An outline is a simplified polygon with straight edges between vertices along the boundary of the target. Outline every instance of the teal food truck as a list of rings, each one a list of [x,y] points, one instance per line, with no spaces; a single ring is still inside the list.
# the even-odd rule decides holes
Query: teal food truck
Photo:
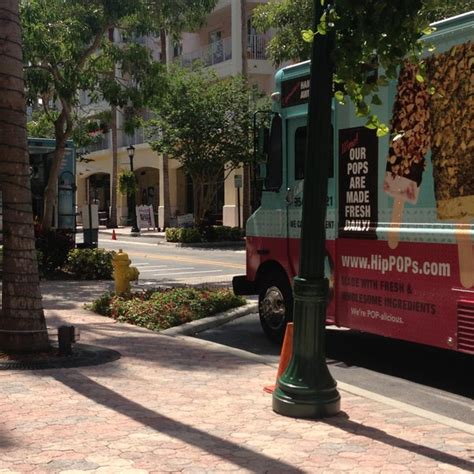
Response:
[[[416,67],[405,62],[397,80],[379,89],[382,105],[373,108],[380,120],[390,125],[390,135],[378,138],[375,131],[364,126],[366,120],[357,117],[351,105],[333,104],[333,158],[329,172],[326,220],[326,274],[331,285],[326,323],[409,341],[474,354],[474,53],[474,11],[436,23],[436,31],[426,39],[437,49],[425,53],[427,81],[418,81]],[[292,283],[299,266],[305,152],[308,106],[311,63],[305,62],[283,68],[277,72],[270,132],[260,206],[246,222],[246,275],[233,278],[235,294],[254,294],[259,296],[259,311],[262,328],[271,339],[281,340],[293,309]]]
[[[66,143],[65,155],[58,176],[58,188],[57,205],[54,211],[54,228],[75,231],[75,227],[76,223],[75,218],[76,214],[75,210],[76,172],[76,154],[72,141]],[[44,205],[44,193],[49,177],[49,173],[55,147],[55,140],[51,139],[35,138],[28,138],[28,145],[30,160],[30,168],[33,212],[35,220],[39,218],[43,215]]]

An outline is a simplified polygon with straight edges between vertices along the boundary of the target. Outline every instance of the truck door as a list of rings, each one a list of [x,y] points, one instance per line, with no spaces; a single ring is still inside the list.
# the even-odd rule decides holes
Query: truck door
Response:
[[[307,116],[306,115],[288,119],[287,124],[286,157],[287,155],[287,190],[286,194],[287,210],[287,231],[288,259],[293,276],[298,273],[299,263],[299,241],[301,233],[302,206],[303,190],[304,166],[306,145],[307,127]]]
[[[286,152],[287,160],[287,193],[286,198],[287,202],[288,248],[288,259],[293,275],[297,275],[299,268],[299,263],[303,193],[304,167],[306,148],[307,126],[307,119],[305,115],[300,117],[290,118],[287,122],[287,147]],[[327,202],[326,229],[326,246],[325,275],[329,280],[330,290],[328,310],[328,322],[334,323],[336,311],[334,297],[334,285],[335,279],[334,270],[335,250],[335,195],[334,162],[331,160],[329,175]]]

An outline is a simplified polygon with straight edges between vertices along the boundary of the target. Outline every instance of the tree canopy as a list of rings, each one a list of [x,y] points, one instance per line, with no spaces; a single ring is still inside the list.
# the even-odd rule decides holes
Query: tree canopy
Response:
[[[267,31],[274,27],[276,33],[270,41],[268,47],[267,52],[273,63],[277,65],[287,61],[301,61],[309,59],[311,51],[311,44],[303,40],[302,31],[310,29],[312,25],[314,0],[271,0],[267,3],[260,5],[253,10],[253,24],[259,31]],[[434,3],[430,2],[423,2],[423,9],[429,22],[433,22],[469,11],[474,10],[474,0],[441,0]]]
[[[377,93],[380,86],[386,85],[388,80],[396,77],[398,67],[406,57],[418,64],[420,68],[418,79],[423,81],[423,64],[419,59],[422,48],[419,38],[424,34],[429,34],[431,30],[429,26],[433,21],[464,12],[474,8],[474,0],[462,0],[455,2],[448,0],[418,0],[384,1],[366,0],[355,2],[348,0],[338,0],[337,2],[321,1],[325,8],[316,31],[312,31],[312,21],[314,4],[313,0],[271,0],[268,4],[260,6],[255,10],[254,23],[260,30],[276,29],[276,33],[270,42],[267,51],[272,61],[277,64],[287,60],[309,60],[312,39],[315,34],[325,34],[331,29],[335,34],[335,46],[333,54],[335,72],[334,81],[342,85],[336,89],[336,98],[342,103],[346,94],[355,103],[358,115],[368,117],[367,125],[372,128],[377,128],[379,136],[389,131],[371,112],[371,105],[381,104]],[[367,81],[370,72],[379,68],[385,72],[375,82]]]
[[[28,101],[33,104],[40,103],[44,114],[53,125],[56,142],[56,150],[45,196],[45,211],[43,223],[47,228],[52,221],[52,209],[56,198],[57,174],[64,152],[64,144],[72,135],[78,124],[77,118],[98,121],[92,105],[102,103],[106,106],[127,107],[130,112],[129,119],[135,118],[133,111],[145,106],[150,96],[160,93],[164,68],[161,64],[153,61],[150,50],[135,40],[138,36],[157,33],[164,28],[174,32],[187,25],[197,25],[215,4],[215,0],[198,0],[191,3],[179,0],[182,8],[176,9],[177,1],[165,0],[96,0],[85,2],[81,0],[22,0],[21,5],[21,15],[24,43],[25,74]],[[86,111],[78,111],[80,90],[87,91],[90,103]],[[113,41],[114,29],[119,31],[125,40],[119,44]],[[97,111],[105,107],[96,106]]]
[[[252,125],[252,112],[256,102],[253,98],[257,93],[246,86],[246,82],[239,76],[218,80],[215,74],[208,70],[198,68],[192,71],[174,67],[170,72],[167,83],[167,92],[155,111],[156,117],[149,125],[151,146],[155,150],[166,154],[180,162],[185,172],[192,178],[194,195],[195,217],[198,222],[204,217],[223,179],[242,163],[248,162],[252,156],[252,143],[250,134]]]

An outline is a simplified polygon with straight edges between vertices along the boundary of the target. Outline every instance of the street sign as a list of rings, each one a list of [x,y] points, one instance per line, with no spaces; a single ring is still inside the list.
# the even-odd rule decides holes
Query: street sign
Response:
[[[242,188],[242,175],[234,175],[234,184],[235,188]]]

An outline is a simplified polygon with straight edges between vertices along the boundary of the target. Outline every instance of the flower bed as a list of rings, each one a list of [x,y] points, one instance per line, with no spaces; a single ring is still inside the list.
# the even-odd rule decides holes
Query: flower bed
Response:
[[[235,295],[230,289],[216,288],[204,288],[182,287],[184,288],[158,289],[137,292],[133,292],[127,296],[117,296],[111,293],[106,293],[92,303],[90,309],[100,314],[111,317],[121,322],[125,322],[157,331],[162,330],[188,322],[210,316],[229,309],[241,306],[247,301],[243,298]]]

